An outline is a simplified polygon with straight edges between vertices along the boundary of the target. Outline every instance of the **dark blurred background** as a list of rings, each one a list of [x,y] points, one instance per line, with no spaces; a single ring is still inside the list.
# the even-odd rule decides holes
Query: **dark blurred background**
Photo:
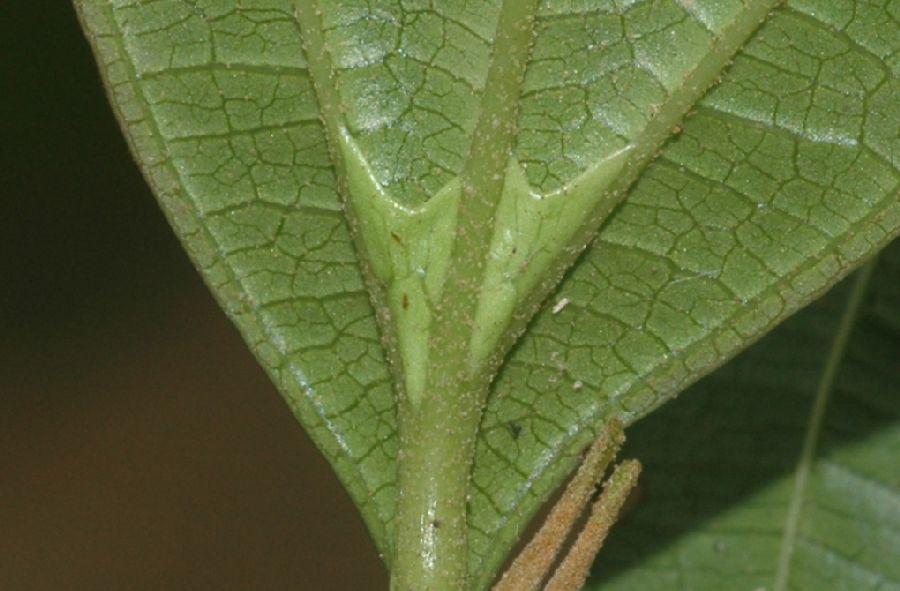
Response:
[[[0,10],[0,339],[0,590],[184,589],[189,590],[385,589],[388,581],[354,506],[198,278],[166,223],[130,157],[107,103],[89,51],[69,2],[5,2]]]

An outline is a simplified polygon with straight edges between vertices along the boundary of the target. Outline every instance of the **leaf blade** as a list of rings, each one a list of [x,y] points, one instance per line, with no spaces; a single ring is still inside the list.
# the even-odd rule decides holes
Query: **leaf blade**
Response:
[[[581,441],[611,413],[633,418],[649,411],[816,295],[898,232],[896,140],[896,48],[885,31],[892,21],[876,7],[859,7],[857,21],[841,15],[842,5],[800,1],[783,10],[742,53],[721,84],[703,100],[684,132],[652,165],[617,176],[622,193],[639,176],[624,205],[559,290],[560,314],[545,309],[504,368],[489,405],[476,468],[472,568],[483,580],[489,578],[518,529],[568,469]],[[396,422],[389,372],[337,194],[341,173],[332,167],[291,1],[272,0],[247,6],[223,0],[200,3],[79,0],[78,4],[134,152],[196,264],[296,413],[334,465],[362,512],[382,553],[388,556],[395,497]],[[526,164],[528,183],[546,192],[566,183],[653,124],[662,143],[678,116],[654,118],[662,97],[692,75],[692,67],[745,5],[740,2],[548,2],[541,4],[548,25],[537,39],[535,64],[543,87],[527,75],[516,157]],[[347,3],[323,14],[324,41],[336,62],[336,100],[376,179],[399,204],[418,204],[459,175],[477,114],[470,101],[484,86],[498,3],[485,0],[476,7],[448,4],[440,10],[405,13],[394,4]],[[593,28],[554,37],[552,26],[567,19]],[[425,89],[404,98],[383,82],[395,75],[400,90]],[[556,71],[538,65],[558,63],[568,55],[573,68]],[[646,141],[643,162],[655,154],[654,142]],[[764,13],[767,2],[749,6]]]
[[[573,428],[596,429],[609,415],[637,418],[735,353],[816,296],[898,233],[897,163],[879,156],[888,146],[878,139],[875,147],[842,144],[800,132],[792,124],[769,117],[767,127],[760,126],[760,115],[740,117],[739,89],[751,83],[763,93],[788,96],[793,90],[780,77],[759,74],[757,61],[774,36],[783,47],[791,37],[809,37],[809,20],[787,7],[777,12],[739,56],[725,78],[700,104],[682,132],[644,172],[626,200],[554,296],[568,305],[557,315],[546,305],[499,377],[495,395],[489,403],[474,478],[478,492],[473,510],[480,528],[472,533],[477,554],[486,548],[484,573],[492,573],[503,552],[497,540],[513,540],[524,516],[530,515],[570,469],[578,452],[594,435]],[[820,202],[809,207],[802,222],[795,214],[797,204],[810,205],[808,179],[821,179],[823,186],[848,188],[855,197],[847,200],[836,191],[819,190]],[[830,44],[843,40],[843,34],[823,26],[816,32]],[[869,97],[880,92],[878,84],[896,85],[896,77],[884,74],[878,83],[869,83]],[[861,55],[853,70],[867,71],[872,56]],[[833,214],[831,202],[842,202],[847,221]],[[873,181],[860,180],[857,163],[864,163]],[[787,54],[769,68],[784,68],[796,56]],[[807,10],[828,13],[827,7],[816,3]],[[758,188],[755,194],[744,189],[751,181]],[[769,181],[754,169],[774,175]],[[691,309],[697,309],[698,321],[691,319]],[[624,343],[623,353],[615,349],[616,342]],[[699,207],[701,219],[691,216]]]
[[[308,194],[299,195],[299,207],[291,208],[279,201],[297,194],[296,188],[277,186],[271,201],[252,188],[228,189],[228,170],[221,184],[203,184],[204,164],[190,162],[209,143],[247,155],[253,151],[243,143],[240,128],[232,145],[231,130],[221,131],[222,118],[198,119],[166,109],[165,99],[181,87],[189,100],[198,81],[210,83],[218,69],[204,67],[206,55],[186,57],[177,67],[159,62],[151,47],[141,47],[138,32],[122,30],[130,21],[151,28],[133,13],[143,7],[83,1],[76,4],[101,65],[116,113],[167,217],[213,293],[312,438],[327,457],[355,501],[382,555],[389,555],[388,525],[393,511],[393,464],[396,451],[391,387],[372,312],[337,198],[323,133],[304,111],[294,117],[293,126],[251,123],[246,133],[270,140],[273,153],[287,146],[306,148]],[[231,68],[226,77],[296,76],[303,66],[296,51],[284,53],[284,63],[275,68],[249,63]],[[285,252],[305,251],[287,286],[271,280],[287,273],[269,254],[274,239]],[[172,2],[172,11],[150,15],[163,22],[184,18],[185,4]],[[272,19],[270,23],[292,22],[290,11]],[[133,56],[149,56],[141,66],[132,63]],[[162,112],[151,109],[153,96],[162,104]],[[146,91],[138,83],[166,86]],[[217,189],[224,189],[215,199],[205,200]],[[238,46],[238,57],[251,53]],[[274,101],[277,84],[269,89]],[[184,86],[177,79],[188,76]],[[135,45],[126,48],[125,38]]]

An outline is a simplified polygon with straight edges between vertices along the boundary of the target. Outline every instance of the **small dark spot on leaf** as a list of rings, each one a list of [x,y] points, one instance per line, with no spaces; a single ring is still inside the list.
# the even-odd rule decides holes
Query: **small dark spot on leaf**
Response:
[[[510,430],[514,439],[518,439],[520,435],[522,430],[522,426],[515,422],[510,422],[509,425]]]
[[[398,244],[403,245],[403,242],[400,236],[395,232],[391,231],[391,238],[397,242]]]
[[[409,298],[407,293],[404,293],[402,297],[402,308],[404,309],[408,309],[409,305]]]
[[[440,527],[441,525],[441,521],[436,519],[431,522],[432,527],[435,528],[435,529]]]

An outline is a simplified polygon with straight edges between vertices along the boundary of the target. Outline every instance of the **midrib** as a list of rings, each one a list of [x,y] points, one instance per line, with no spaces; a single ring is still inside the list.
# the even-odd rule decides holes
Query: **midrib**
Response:
[[[499,17],[485,87],[481,94],[480,110],[469,151],[461,176],[462,191],[457,213],[457,224],[447,280],[441,303],[436,309],[435,332],[456,333],[464,341],[453,344],[463,359],[467,356],[482,288],[490,242],[496,226],[496,213],[500,201],[517,131],[518,110],[521,88],[530,51],[537,0],[504,0]]]
[[[457,219],[452,245],[448,253],[447,273],[440,301],[434,303],[435,314],[431,324],[431,333],[437,337],[444,352],[449,348],[457,350],[460,360],[465,359],[477,311],[490,244],[496,225],[496,212],[502,196],[505,178],[516,138],[520,92],[530,51],[537,0],[505,0],[501,6],[477,118],[468,153],[460,174],[461,196],[455,213]],[[341,106],[341,99],[322,26],[322,11],[317,0],[295,0],[296,15],[307,60],[309,74],[319,103],[332,158],[342,190],[346,195],[345,176],[347,170],[341,148],[342,138],[346,143],[347,132]],[[354,232],[365,269],[369,256],[381,257],[376,244],[367,244],[362,232]],[[393,321],[382,327],[391,340],[398,328]],[[345,209],[355,219],[354,208],[367,206],[356,199],[354,205]],[[408,213],[412,217],[424,215],[422,210]],[[358,220],[350,219],[352,228]],[[395,366],[403,368],[403,360]]]

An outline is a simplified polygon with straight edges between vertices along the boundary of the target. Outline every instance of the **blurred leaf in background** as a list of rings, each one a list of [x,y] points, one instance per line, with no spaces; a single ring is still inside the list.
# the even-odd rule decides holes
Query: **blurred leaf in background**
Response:
[[[589,588],[600,590],[658,589],[877,590],[900,588],[900,355],[900,243],[894,243],[876,262],[794,317],[730,363],[685,392],[682,397],[632,428],[627,453],[642,458],[646,465],[638,508],[622,522],[595,566],[596,578]]]

